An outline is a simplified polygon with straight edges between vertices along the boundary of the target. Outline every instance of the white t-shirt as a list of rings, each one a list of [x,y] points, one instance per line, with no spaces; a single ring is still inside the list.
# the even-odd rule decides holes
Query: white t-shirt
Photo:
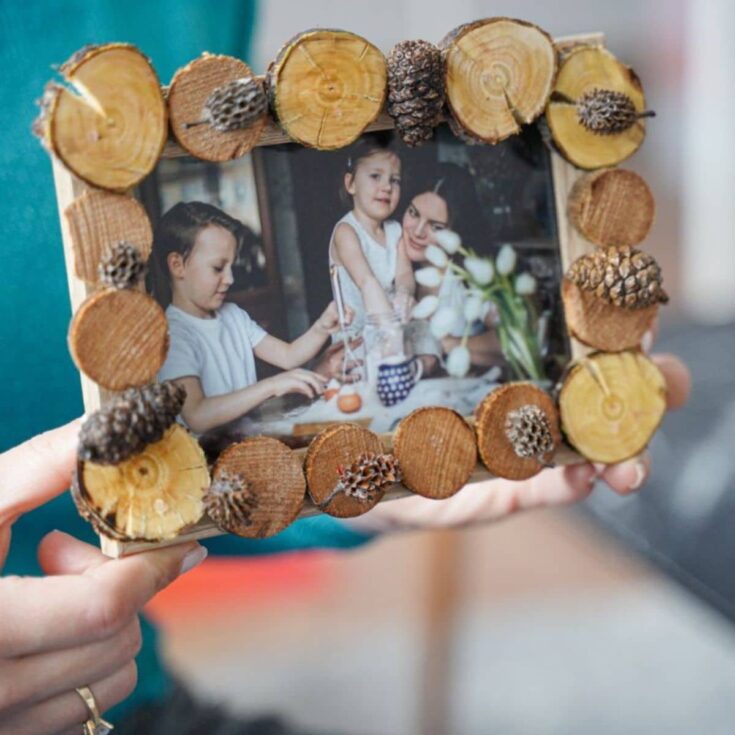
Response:
[[[167,306],[166,313],[169,329],[170,345],[166,360],[159,373],[159,379],[164,380],[192,376],[200,378],[203,394],[208,397],[229,393],[254,384],[257,380],[254,356],[254,348],[267,334],[245,311],[233,303],[225,303],[211,320],[193,316],[172,305]]]

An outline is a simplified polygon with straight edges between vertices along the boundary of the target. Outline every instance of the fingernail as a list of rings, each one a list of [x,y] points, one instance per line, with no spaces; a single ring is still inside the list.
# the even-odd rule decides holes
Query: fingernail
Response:
[[[643,484],[646,478],[647,472],[646,464],[641,460],[636,460],[634,466],[635,477],[633,483],[629,487],[631,491],[639,489]]]
[[[641,340],[641,348],[644,353],[649,353],[653,345],[653,332],[649,329],[643,336]]]
[[[597,478],[601,477],[606,467],[607,466],[603,463],[593,463],[593,466],[595,470],[595,477]]]
[[[186,554],[182,562],[180,573],[182,575],[190,571],[200,564],[206,557],[208,553],[208,549],[200,545],[195,548]]]

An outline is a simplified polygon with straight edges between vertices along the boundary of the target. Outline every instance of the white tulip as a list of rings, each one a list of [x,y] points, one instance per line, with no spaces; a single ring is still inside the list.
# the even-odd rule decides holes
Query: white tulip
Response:
[[[457,326],[459,321],[461,326],[462,315],[455,307],[449,306],[442,306],[435,312],[430,321],[430,330],[433,336],[438,340],[440,340],[447,336]]]
[[[457,252],[461,245],[461,240],[458,234],[448,229],[446,229],[438,232],[435,237],[437,242],[447,253],[452,254]]]
[[[515,267],[517,258],[515,249],[509,244],[505,244],[501,248],[496,258],[496,266],[499,273],[503,275],[507,275],[513,271]]]
[[[415,272],[415,280],[421,285],[432,288],[439,286],[442,280],[442,273],[435,267],[426,267],[420,269]]]
[[[533,294],[536,290],[536,280],[530,273],[520,273],[515,280],[515,290],[518,295],[528,295]]]
[[[494,268],[491,260],[474,257],[467,257],[464,261],[464,266],[476,283],[481,286],[489,284],[494,279]]]
[[[469,351],[465,346],[459,345],[452,349],[448,356],[446,363],[446,370],[450,376],[459,378],[463,377],[468,373],[470,366],[470,355]]]
[[[441,269],[445,268],[449,261],[447,254],[441,248],[436,245],[430,244],[425,251],[425,257],[431,264]]]
[[[426,319],[432,315],[437,309],[439,302],[439,298],[434,295],[429,295],[421,299],[413,309],[412,316],[417,319]]]
[[[467,322],[471,323],[483,317],[485,310],[485,305],[482,298],[476,295],[472,295],[465,300],[464,307],[464,317]]]

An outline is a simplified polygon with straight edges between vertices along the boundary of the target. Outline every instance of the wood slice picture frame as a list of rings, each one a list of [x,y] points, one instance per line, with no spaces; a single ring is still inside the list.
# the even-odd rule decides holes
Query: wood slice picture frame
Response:
[[[69,345],[80,370],[86,412],[102,410],[111,399],[158,376],[176,334],[160,328],[171,260],[157,257],[156,232],[181,202],[201,202],[224,213],[214,224],[235,240],[226,300],[245,312],[252,354],[246,357],[256,381],[278,377],[283,371],[253,358],[272,354],[256,348],[264,331],[287,343],[310,330],[307,365],[330,382],[309,400],[292,389],[275,391],[242,419],[199,430],[214,482],[199,520],[172,539],[149,541],[101,535],[103,552],[116,557],[154,546],[216,535],[229,526],[255,538],[275,534],[297,518],[324,512],[340,517],[359,515],[377,504],[414,492],[438,500],[497,473],[510,478],[527,478],[547,464],[582,461],[564,426],[565,416],[574,417],[572,435],[579,432],[575,397],[592,391],[572,367],[593,352],[565,322],[565,310],[594,331],[595,314],[604,314],[603,329],[615,334],[617,322],[637,325],[633,341],[604,343],[607,350],[629,350],[616,366],[640,365],[635,352],[661,301],[660,270],[636,252],[615,258],[615,244],[638,245],[653,218],[652,196],[635,232],[617,232],[625,223],[614,208],[620,188],[648,189],[638,175],[591,174],[564,158],[562,145],[539,117],[546,108],[572,125],[574,105],[583,106],[585,125],[602,113],[610,129],[592,143],[605,167],[605,135],[617,160],[642,140],[643,95],[639,79],[605,50],[602,33],[554,40],[535,25],[502,17],[455,28],[437,47],[422,41],[399,46],[388,57],[358,34],[313,29],[286,43],[265,77],[255,77],[241,60],[205,54],[179,71],[161,94],[168,108],[156,111],[152,145],[162,118],[175,129],[152,173],[126,190],[115,178],[105,192],[105,159],[95,137],[104,109],[79,117],[93,126],[90,136],[75,130],[85,177],[54,154],[52,160],[73,313]],[[502,411],[520,411],[521,430],[533,432],[533,406],[542,406],[552,444],[531,461],[493,447]],[[148,280],[110,283],[96,271],[101,259],[118,244],[132,244],[148,264]],[[63,153],[64,119],[55,114],[59,90],[46,95],[35,130],[53,154]],[[349,270],[357,251],[371,268],[389,311],[367,310]],[[472,89],[484,88],[504,124],[481,130],[472,107]],[[117,104],[133,117],[143,95],[134,82]],[[594,252],[612,242],[611,258],[569,271],[575,261]],[[589,100],[584,95],[601,76],[615,81],[609,95]],[[576,382],[566,391],[560,431],[555,392],[571,374]],[[128,48],[143,79],[144,94],[151,98],[149,68]],[[118,58],[121,46],[113,44],[81,59]],[[525,387],[498,400],[487,398],[499,387],[520,382]],[[660,386],[647,362],[641,395]],[[107,66],[99,62],[87,66],[99,89]],[[118,280],[138,268],[124,260],[111,269]],[[502,71],[508,54],[517,59],[506,89]],[[644,446],[658,421],[650,421],[635,445]],[[156,330],[123,323],[128,312]],[[536,56],[544,61],[543,78],[532,75]],[[635,89],[634,100],[623,100],[624,79]],[[583,99],[555,97],[555,85]],[[558,63],[567,64],[562,88],[557,83]],[[615,456],[614,433],[604,456]],[[536,445],[522,435],[513,446]],[[279,489],[280,467],[289,487]],[[451,112],[437,113],[445,97]],[[604,392],[605,407],[616,402]]]

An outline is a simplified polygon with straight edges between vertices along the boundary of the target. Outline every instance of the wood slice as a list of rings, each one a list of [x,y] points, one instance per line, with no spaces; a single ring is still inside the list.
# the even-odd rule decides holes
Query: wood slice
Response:
[[[633,309],[615,306],[596,296],[593,292],[584,290],[565,277],[562,282],[562,296],[567,327],[572,335],[585,344],[600,350],[611,352],[626,350],[638,347],[644,334],[652,327],[658,312],[658,304],[639,309]]]
[[[182,530],[197,522],[203,515],[203,497],[209,485],[209,474],[204,454],[196,439],[180,425],[174,424],[160,441],[150,444],[140,453],[116,465],[106,465],[79,461],[72,489],[72,494],[80,514],[91,522],[98,533],[117,540],[137,540],[160,541],[176,537]]]
[[[86,190],[65,209],[64,214],[69,226],[74,256],[74,267],[76,276],[90,284],[99,284],[98,267],[102,256],[112,246],[121,241],[125,241],[137,247],[144,260],[148,259],[151,250],[153,235],[151,225],[145,210],[139,202],[132,197],[96,190]]]
[[[146,294],[133,290],[103,290],[92,295],[83,303],[74,316],[71,323],[68,338],[71,355],[78,369],[101,386],[113,391],[119,391],[153,381],[165,360],[168,348],[168,328],[165,314],[156,301]]]
[[[586,174],[578,179],[569,194],[568,211],[570,219],[579,232],[589,241],[601,246],[632,246],[641,242],[648,234],[653,223],[655,212],[655,201],[651,191],[643,178],[632,171],[624,169],[609,169]]]
[[[267,84],[272,110],[284,132],[292,139],[304,145],[323,150],[339,149],[355,141],[382,111],[387,92],[387,71],[385,58],[379,49],[358,35],[340,30],[314,29],[297,35],[283,47],[267,72]]]
[[[382,453],[383,448],[380,438],[372,432],[355,424],[344,423],[333,425],[319,434],[311,443],[308,449],[305,462],[305,470],[309,494],[314,503],[326,513],[339,518],[346,518],[361,515],[376,505],[384,495],[385,488],[378,492],[369,500],[363,500],[340,493],[336,494],[326,505],[322,506],[332,493],[339,479],[340,468],[349,467],[365,453]]]
[[[559,405],[563,431],[571,444],[581,455],[593,462],[616,463],[638,455],[646,446],[662,420],[666,409],[666,385],[663,375],[651,361],[637,350],[618,353],[597,353],[583,359],[571,369],[563,383],[559,397]]]
[[[530,382],[514,382],[499,387],[491,392],[480,404],[476,410],[476,427],[478,448],[481,460],[490,472],[497,476],[513,480],[523,480],[532,477],[553,461],[555,450],[561,443],[558,413],[555,403],[545,391]],[[548,420],[549,430],[555,449],[541,457],[522,457],[517,454],[506,432],[506,422],[508,414],[525,406],[536,406],[542,410]]]
[[[490,18],[461,26],[448,34],[440,45],[444,51],[446,63],[446,88],[448,107],[459,125],[472,136],[493,144],[519,132],[521,125],[529,123],[541,115],[549,99],[557,69],[557,56],[551,37],[539,27],[527,22],[505,18]]]
[[[206,102],[214,90],[228,83],[244,77],[252,77],[253,73],[248,65],[234,57],[206,53],[175,73],[168,91],[168,105],[173,135],[184,149],[192,155],[203,160],[218,162],[231,160],[244,156],[256,146],[267,121],[265,115],[248,128],[223,132],[217,130],[209,124],[190,125],[202,121]]]
[[[230,446],[221,453],[213,469],[213,480],[223,473],[243,476],[252,497],[252,505],[249,515],[249,524],[238,530],[238,535],[250,538],[263,538],[275,535],[290,525],[302,510],[306,492],[306,483],[301,460],[288,446],[274,438],[259,436],[248,438]]]
[[[403,476],[403,484],[413,492],[428,498],[441,499],[449,497],[461,489],[468,481],[477,463],[477,453],[474,431],[458,413],[450,409],[441,407],[425,407],[415,410],[399,423],[394,436],[394,453],[400,464]]]
[[[53,83],[47,89],[39,128],[46,147],[56,155],[72,173],[93,186],[123,192],[136,185],[154,169],[168,136],[167,113],[158,78],[148,59],[133,45],[116,43],[84,48],[58,70],[75,91]]]
[[[614,166],[632,155],[642,143],[645,135],[645,122],[640,118],[625,132],[603,135],[592,132],[583,126],[578,117],[576,102],[587,92],[598,89],[624,93],[630,98],[638,112],[645,111],[645,100],[640,80],[632,69],[622,64],[608,51],[600,46],[587,46],[571,51],[561,66],[552,95],[546,110],[546,118],[556,146],[565,158],[579,168],[590,169]]]

